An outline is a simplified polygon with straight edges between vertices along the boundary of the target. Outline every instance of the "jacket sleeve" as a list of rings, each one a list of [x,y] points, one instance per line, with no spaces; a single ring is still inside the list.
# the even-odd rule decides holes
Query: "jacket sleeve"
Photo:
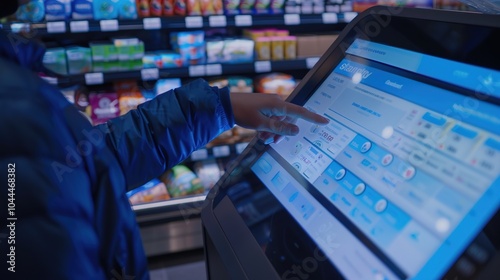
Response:
[[[199,79],[184,86],[167,92],[141,105],[136,109],[121,117],[112,120],[102,125],[101,131],[106,131],[105,135],[106,145],[113,151],[121,166],[126,178],[128,190],[138,187],[154,177],[159,176],[162,172],[184,160],[195,150],[202,147],[222,132],[231,128],[235,124],[227,88],[210,87],[204,80]]]

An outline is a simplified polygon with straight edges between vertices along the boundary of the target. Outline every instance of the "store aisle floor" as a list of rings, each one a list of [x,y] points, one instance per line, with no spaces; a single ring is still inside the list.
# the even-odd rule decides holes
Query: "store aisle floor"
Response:
[[[190,263],[176,266],[158,269],[150,271],[150,276],[151,280],[206,280],[207,278],[206,276],[205,263],[203,260],[198,262]]]

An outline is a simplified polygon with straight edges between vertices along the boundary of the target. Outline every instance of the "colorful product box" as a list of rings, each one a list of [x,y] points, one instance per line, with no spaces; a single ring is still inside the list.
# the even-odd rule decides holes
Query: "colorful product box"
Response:
[[[44,1],[45,7],[45,19],[48,21],[59,20],[63,20],[67,19],[71,17],[71,1],[69,0],[46,0]]]
[[[246,62],[250,62],[254,60],[254,41],[249,39],[229,39],[224,41],[224,45],[223,56],[224,62],[237,63]]]
[[[119,1],[121,0],[93,0],[94,18],[95,19],[99,20],[104,19],[114,19],[118,18],[119,12]]]
[[[72,14],[72,18],[75,19],[93,19],[93,5],[92,0],[72,0],[71,4]]]
[[[101,93],[93,93],[89,94],[89,101],[91,108],[91,118],[94,125],[102,124],[111,119],[119,116],[120,114],[119,102],[117,93],[113,92],[105,92]]]
[[[114,44],[107,42],[100,43],[98,42],[93,42],[89,44],[92,52],[92,60],[95,61],[113,61],[118,60],[118,50]]]
[[[62,75],[67,75],[67,63],[65,49],[63,48],[54,48],[52,49],[47,49],[47,50],[44,55],[43,59],[43,63],[45,67],[49,70],[53,71],[55,73]]]
[[[118,11],[118,17],[121,19],[135,19],[138,17],[135,0],[119,0]]]
[[[78,47],[70,47],[66,49],[66,54],[68,66],[68,74],[80,74],[90,72],[92,71],[92,65],[91,52],[90,48]]]
[[[150,15],[150,7],[149,0],[136,0],[137,10],[138,16],[141,17],[149,17]]]
[[[200,0],[201,2],[201,11],[203,15],[214,15],[223,14],[223,5],[222,0]]]
[[[17,9],[16,16],[17,19],[23,21],[34,22],[38,22],[42,21],[45,17],[45,6],[43,0],[31,0],[31,1],[23,5],[22,5]]]
[[[204,31],[187,31],[185,32],[172,32],[171,35],[171,43],[173,46],[194,45],[200,44],[204,42]]]

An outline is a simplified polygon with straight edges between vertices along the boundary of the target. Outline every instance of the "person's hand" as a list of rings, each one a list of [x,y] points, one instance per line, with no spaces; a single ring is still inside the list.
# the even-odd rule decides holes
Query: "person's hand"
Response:
[[[300,106],[282,100],[278,95],[272,94],[246,93],[230,93],[231,103],[236,124],[246,128],[253,129],[259,131],[258,137],[267,144],[279,142],[282,137],[288,135],[297,135],[300,129],[293,123],[299,118],[318,124],[327,124],[329,120]]]

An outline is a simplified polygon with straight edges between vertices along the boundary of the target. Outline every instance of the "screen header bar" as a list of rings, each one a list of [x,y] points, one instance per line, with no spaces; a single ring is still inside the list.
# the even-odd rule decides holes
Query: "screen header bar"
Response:
[[[500,72],[490,69],[453,61],[433,56],[423,54],[360,39],[356,39],[347,50],[346,52],[352,55],[358,56],[402,69],[466,88],[473,91],[497,97],[500,97]]]

